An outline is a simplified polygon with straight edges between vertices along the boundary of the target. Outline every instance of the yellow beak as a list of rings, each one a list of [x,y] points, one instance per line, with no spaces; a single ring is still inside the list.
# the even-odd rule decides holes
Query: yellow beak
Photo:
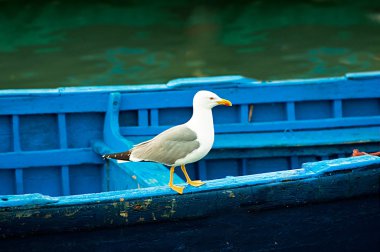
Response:
[[[232,106],[232,104],[229,100],[223,99],[219,100],[221,101],[217,101],[217,102],[219,105]]]

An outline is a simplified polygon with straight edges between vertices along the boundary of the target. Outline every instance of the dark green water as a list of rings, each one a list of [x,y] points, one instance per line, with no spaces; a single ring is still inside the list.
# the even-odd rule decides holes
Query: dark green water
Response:
[[[24,1],[0,0],[0,88],[43,88],[47,87],[154,83],[164,83],[174,78],[183,77],[237,74],[259,79],[276,79],[305,78],[342,75],[347,72],[380,70],[380,1],[363,0],[359,1],[338,0],[278,1],[207,1],[146,1]]]

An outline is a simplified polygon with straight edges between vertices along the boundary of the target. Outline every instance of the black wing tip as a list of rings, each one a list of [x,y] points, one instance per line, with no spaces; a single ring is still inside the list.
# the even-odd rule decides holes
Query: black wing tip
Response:
[[[105,159],[113,159],[129,161],[129,156],[130,158],[131,151],[126,151],[128,152],[116,153],[110,154],[106,154],[102,155],[102,158]]]

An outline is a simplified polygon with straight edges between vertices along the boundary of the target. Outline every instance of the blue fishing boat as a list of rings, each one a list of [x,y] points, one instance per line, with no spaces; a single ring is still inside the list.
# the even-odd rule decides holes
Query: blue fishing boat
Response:
[[[379,187],[380,181],[380,157],[368,155],[350,157],[354,148],[368,153],[380,150],[380,72],[349,73],[341,77],[302,80],[262,81],[235,76],[176,79],[165,84],[91,87],[71,87],[54,89],[0,90],[0,242],[4,250],[15,248],[28,249],[31,243],[38,247],[48,243],[51,249],[62,250],[69,248],[120,248],[132,250],[144,249],[188,251],[216,250],[271,251],[365,249],[369,251],[379,249],[380,225]],[[197,91],[206,89],[232,101],[233,107],[214,108],[215,141],[211,152],[203,159],[186,167],[191,178],[203,180],[205,184],[199,187],[186,186],[182,195],[168,188],[169,170],[165,165],[148,162],[119,163],[101,158],[103,154],[126,151],[136,144],[147,140],[172,126],[183,123],[190,118],[192,111],[192,98]],[[185,178],[180,173],[173,178],[176,184],[184,184]],[[73,234],[68,231],[87,231]]]

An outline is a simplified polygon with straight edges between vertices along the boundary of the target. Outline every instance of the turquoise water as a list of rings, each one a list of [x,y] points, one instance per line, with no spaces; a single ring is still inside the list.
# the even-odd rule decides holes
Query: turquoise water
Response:
[[[336,0],[292,1],[212,1],[205,3],[201,1],[135,1],[34,1],[18,2],[3,0],[0,4],[0,88],[40,88],[65,86],[109,85],[151,83],[164,83],[174,78],[183,77],[237,74],[264,80],[334,76],[350,72],[380,70],[380,1],[352,1]]]

